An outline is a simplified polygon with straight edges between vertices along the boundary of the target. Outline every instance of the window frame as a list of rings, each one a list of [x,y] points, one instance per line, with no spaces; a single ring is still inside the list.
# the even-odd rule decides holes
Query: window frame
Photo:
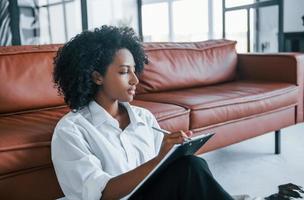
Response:
[[[250,39],[251,31],[255,31],[250,29],[250,9],[256,9],[264,7],[273,6],[278,6],[278,42],[279,52],[283,51],[283,43],[284,45],[283,36],[283,0],[271,0],[260,2],[260,0],[256,0],[255,3],[239,6],[230,7],[226,8],[226,0],[222,0],[222,12],[223,29],[222,27],[223,33],[222,32],[223,38],[225,38],[226,32],[226,28],[225,13],[231,11],[235,11],[244,9],[247,10],[247,52],[251,52],[250,43]],[[257,44],[259,39],[257,35],[256,41]],[[257,20],[257,27],[259,22]]]
[[[10,22],[10,26],[12,34],[12,45],[23,45],[21,44],[20,25],[20,8],[23,6],[18,6],[18,1],[16,0],[9,0],[9,14],[11,19]],[[35,7],[38,9],[43,8],[47,8],[47,9],[52,6],[61,5],[63,6],[63,17],[64,15],[63,23],[65,31],[65,39],[67,40],[68,36],[67,35],[67,27],[66,8],[66,4],[75,1],[73,0],[63,0],[53,3],[49,3],[39,6]],[[82,26],[82,30],[88,30],[88,25],[87,4],[87,0],[80,0]]]

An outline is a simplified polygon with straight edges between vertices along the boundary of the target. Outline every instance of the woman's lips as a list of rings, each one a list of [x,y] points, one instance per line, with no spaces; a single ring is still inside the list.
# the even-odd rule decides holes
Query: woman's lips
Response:
[[[135,89],[129,89],[128,92],[130,95],[135,95]]]

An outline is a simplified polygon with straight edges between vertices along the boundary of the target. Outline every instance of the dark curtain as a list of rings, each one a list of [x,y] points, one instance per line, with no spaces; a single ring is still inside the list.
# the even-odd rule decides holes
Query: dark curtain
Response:
[[[9,8],[9,1],[7,0],[1,0],[0,3],[0,46],[7,46],[12,45],[12,35],[10,27],[10,23]]]

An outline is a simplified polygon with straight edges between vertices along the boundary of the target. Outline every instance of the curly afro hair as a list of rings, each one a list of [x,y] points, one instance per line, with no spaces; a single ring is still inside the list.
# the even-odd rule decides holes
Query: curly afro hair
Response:
[[[87,105],[95,96],[99,87],[92,79],[91,77],[93,70],[97,71],[104,76],[107,70],[107,68],[113,61],[115,53],[122,48],[128,49],[133,55],[135,62],[135,70],[138,75],[143,71],[144,64],[148,62],[147,58],[144,52],[142,44],[140,40],[136,35],[133,29],[128,27],[117,27],[104,25],[100,28],[97,28],[93,31],[84,31],[73,38],[58,50],[56,57],[54,59],[54,69],[53,76],[54,82],[59,94],[64,96],[64,100],[73,112],[75,112]]]

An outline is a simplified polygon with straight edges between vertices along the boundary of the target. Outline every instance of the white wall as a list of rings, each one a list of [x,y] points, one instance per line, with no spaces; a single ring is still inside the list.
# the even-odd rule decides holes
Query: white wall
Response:
[[[301,18],[304,14],[304,0],[284,0],[284,29],[283,27],[284,32],[295,32],[304,31],[304,27],[302,24],[302,20]]]

